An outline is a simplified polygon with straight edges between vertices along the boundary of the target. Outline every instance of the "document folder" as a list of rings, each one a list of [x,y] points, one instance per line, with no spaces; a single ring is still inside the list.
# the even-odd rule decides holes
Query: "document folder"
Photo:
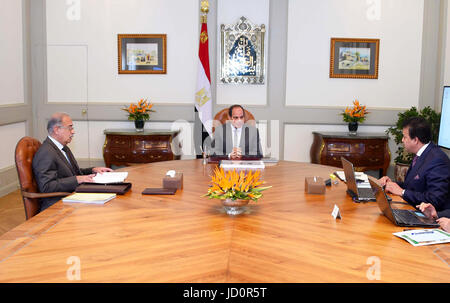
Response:
[[[147,188],[141,193],[144,195],[173,195],[178,190],[175,188]]]
[[[131,183],[112,183],[108,184],[90,183],[82,183],[76,188],[75,192],[80,193],[115,193],[119,195],[122,195],[129,191],[132,185]]]

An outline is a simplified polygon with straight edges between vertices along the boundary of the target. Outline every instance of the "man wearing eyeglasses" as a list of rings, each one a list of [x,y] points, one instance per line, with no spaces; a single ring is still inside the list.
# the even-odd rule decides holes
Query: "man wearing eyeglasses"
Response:
[[[80,169],[74,157],[67,144],[70,143],[75,133],[72,120],[68,114],[64,113],[54,113],[51,117],[47,124],[48,136],[36,153],[33,159],[33,172],[38,186],[41,193],[62,192],[73,192],[80,183],[87,182],[93,182],[93,178],[96,173],[100,173],[112,171],[112,169],[104,167],[99,167]],[[62,198],[63,197],[53,197],[51,198],[41,198],[41,212]]]
[[[245,112],[242,106],[237,104],[230,107],[228,113],[229,117],[231,120],[216,128],[214,134],[214,154],[220,156],[226,155],[231,159],[240,159],[244,156],[257,157],[262,157],[262,151],[259,134],[257,128],[245,122]]]

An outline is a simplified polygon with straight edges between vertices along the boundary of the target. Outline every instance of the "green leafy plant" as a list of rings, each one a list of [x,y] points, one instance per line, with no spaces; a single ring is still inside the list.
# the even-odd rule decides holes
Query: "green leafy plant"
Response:
[[[419,116],[427,120],[431,127],[432,138],[431,139],[432,142],[436,143],[438,139],[440,122],[440,113],[438,113],[429,106],[428,106],[419,111],[414,107],[411,108],[404,112],[398,113],[398,119],[395,125],[391,127],[389,127],[386,131],[387,134],[392,136],[395,142],[398,146],[396,153],[397,155],[393,162],[404,164],[410,164],[413,158],[413,154],[407,152],[404,148],[402,142],[403,134],[403,130],[402,125],[405,120],[411,117],[415,117]]]

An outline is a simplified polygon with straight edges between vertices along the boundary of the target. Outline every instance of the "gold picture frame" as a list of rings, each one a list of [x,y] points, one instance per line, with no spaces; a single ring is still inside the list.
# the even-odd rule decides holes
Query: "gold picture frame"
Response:
[[[166,34],[118,34],[118,74],[167,74],[166,44]]]
[[[331,38],[330,63],[330,78],[348,78],[371,79],[378,79],[379,49],[380,39],[338,38]]]

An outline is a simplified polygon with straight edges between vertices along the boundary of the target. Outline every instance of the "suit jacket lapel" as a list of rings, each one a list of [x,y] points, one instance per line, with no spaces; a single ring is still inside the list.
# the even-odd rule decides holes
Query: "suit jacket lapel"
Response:
[[[75,171],[76,175],[81,175],[81,172],[78,165],[76,160],[70,149],[70,148],[67,147],[67,149],[66,153],[72,165],[71,165]]]
[[[48,138],[45,141],[54,149],[56,154],[63,163],[70,169],[73,174],[73,175],[77,175],[76,171],[74,169],[70,164],[67,159],[59,148]]]
[[[433,143],[430,143],[419,158],[418,158],[414,167],[409,166],[411,167],[408,170],[405,180],[405,182],[407,182],[413,179],[417,176],[420,169],[426,161],[430,151],[432,148]]]

